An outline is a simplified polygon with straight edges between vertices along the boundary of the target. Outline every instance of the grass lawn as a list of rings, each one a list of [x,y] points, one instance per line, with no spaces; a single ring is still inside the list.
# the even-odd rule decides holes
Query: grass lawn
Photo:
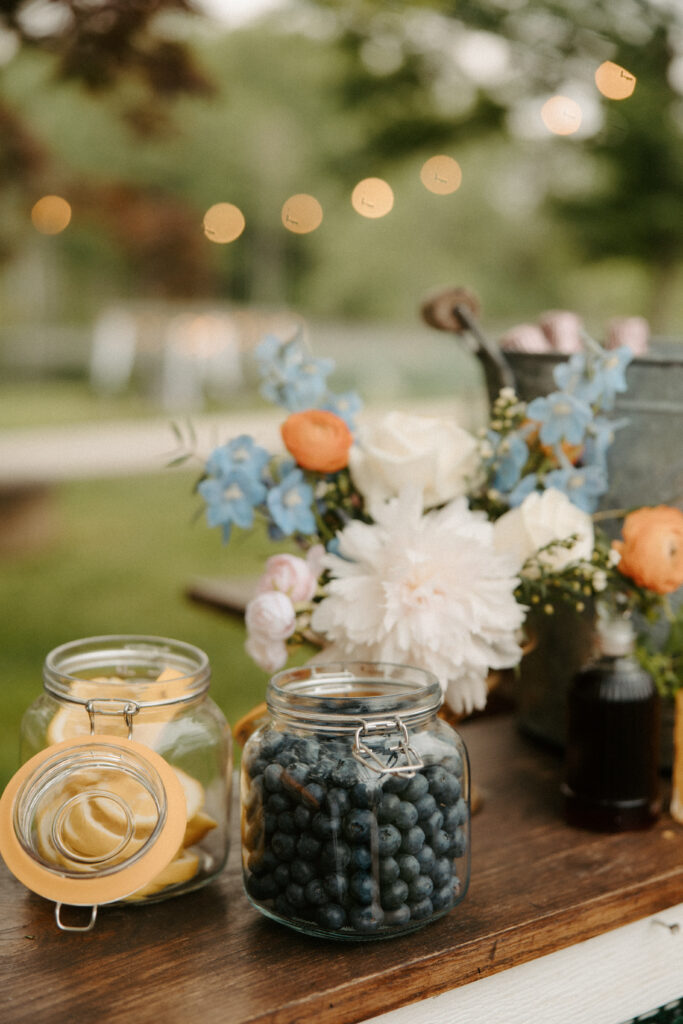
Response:
[[[42,689],[41,666],[50,648],[72,639],[107,633],[149,633],[190,641],[207,651],[213,666],[211,693],[232,724],[264,696],[267,676],[250,661],[243,649],[243,625],[238,621],[186,600],[183,589],[191,576],[239,575],[259,572],[264,558],[276,549],[263,537],[236,533],[228,547],[222,544],[219,531],[207,529],[203,518],[192,521],[201,501],[192,493],[194,477],[184,470],[166,470],[152,476],[72,483],[55,490],[56,537],[44,548],[2,559],[0,593],[0,647],[4,656],[0,726],[0,785],[18,768],[18,740],[21,715]]]

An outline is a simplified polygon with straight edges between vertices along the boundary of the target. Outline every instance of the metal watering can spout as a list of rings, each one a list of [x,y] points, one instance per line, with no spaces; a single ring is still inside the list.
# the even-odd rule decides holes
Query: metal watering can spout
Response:
[[[434,293],[422,302],[421,314],[426,323],[439,330],[447,331],[464,337],[470,349],[483,365],[489,402],[492,406],[502,387],[515,388],[515,377],[511,366],[499,346],[485,335],[478,322],[480,307],[479,300],[473,292],[463,287],[454,287]]]

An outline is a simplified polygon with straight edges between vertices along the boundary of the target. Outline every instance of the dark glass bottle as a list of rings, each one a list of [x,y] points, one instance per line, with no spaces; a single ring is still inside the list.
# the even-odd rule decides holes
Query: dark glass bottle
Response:
[[[619,831],[649,827],[655,821],[660,811],[658,766],[659,728],[659,697],[650,675],[642,669],[633,656],[634,634],[630,621],[624,617],[599,620],[596,637],[597,656],[574,677],[568,693],[568,725],[565,773],[562,789],[565,799],[565,815],[570,824],[602,831]]]

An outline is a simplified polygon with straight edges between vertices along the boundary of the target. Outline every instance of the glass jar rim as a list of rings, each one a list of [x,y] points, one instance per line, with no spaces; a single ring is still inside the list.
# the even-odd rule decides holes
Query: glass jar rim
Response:
[[[443,694],[437,677],[428,670],[414,666],[358,660],[321,663],[281,671],[271,678],[266,691],[266,702],[271,714],[304,728],[343,732],[356,731],[359,724],[390,718],[412,725],[418,725],[432,718],[443,703]]]
[[[211,673],[209,659],[203,650],[187,642],[159,636],[143,634],[113,634],[88,637],[66,642],[51,650],[46,657],[43,666],[43,683],[46,691],[59,699],[83,705],[98,697],[97,683],[103,681],[93,677],[93,673],[111,672],[111,677],[126,679],[134,678],[136,694],[130,698],[138,707],[154,707],[191,701],[206,692],[209,686]],[[170,689],[167,680],[162,683],[158,678],[166,668],[175,672]],[[93,693],[77,692],[73,686],[78,683],[93,683]],[[145,668],[156,671],[156,676],[144,677]]]

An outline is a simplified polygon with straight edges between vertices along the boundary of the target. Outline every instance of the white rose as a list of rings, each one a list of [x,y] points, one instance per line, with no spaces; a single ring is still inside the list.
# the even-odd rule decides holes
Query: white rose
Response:
[[[359,443],[351,448],[349,466],[354,483],[370,506],[396,496],[407,486],[422,489],[424,507],[428,508],[445,503],[464,494],[468,478],[478,466],[477,444],[476,439],[452,420],[397,412],[386,413],[377,423],[360,432]]]
[[[282,641],[292,635],[296,626],[296,614],[290,598],[282,592],[272,590],[254,597],[247,605],[245,611],[245,621],[248,633],[252,636],[265,642],[270,641]]]
[[[494,545],[499,552],[511,554],[516,558],[519,569],[526,560],[551,542],[567,539],[574,534],[577,538],[570,548],[557,547],[540,555],[543,565],[552,571],[560,571],[573,562],[590,561],[594,546],[594,533],[591,517],[573,504],[563,492],[550,488],[543,492],[532,492],[519,506],[507,512],[494,523]]]

